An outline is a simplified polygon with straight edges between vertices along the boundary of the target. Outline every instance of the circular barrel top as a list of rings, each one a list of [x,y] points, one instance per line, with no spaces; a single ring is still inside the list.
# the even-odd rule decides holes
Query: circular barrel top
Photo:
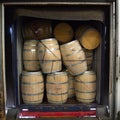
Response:
[[[55,26],[54,31],[54,35],[57,40],[62,43],[65,43],[70,41],[71,40],[72,40],[74,33],[72,28],[68,23],[62,22],[60,23],[59,23]]]

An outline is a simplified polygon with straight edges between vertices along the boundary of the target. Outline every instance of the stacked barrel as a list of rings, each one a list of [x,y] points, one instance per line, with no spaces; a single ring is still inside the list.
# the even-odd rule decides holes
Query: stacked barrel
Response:
[[[95,101],[96,93],[96,79],[97,81],[96,73],[91,66],[94,64],[94,57],[93,52],[99,45],[101,40],[101,36],[97,29],[93,27],[89,26],[81,26],[77,28],[73,28],[71,23],[71,25],[65,22],[61,22],[52,26],[52,23],[49,21],[43,21],[35,20],[27,23],[24,23],[22,31],[24,40],[23,41],[23,68],[21,84],[21,90],[23,102],[26,104],[39,104],[43,102],[43,99],[46,95],[48,103],[57,104],[62,104],[66,102],[68,98],[71,99],[76,98],[77,101],[85,103],[89,103]]]
[[[5,110],[4,105],[5,107],[4,100],[3,90],[0,90],[0,120],[5,120]]]

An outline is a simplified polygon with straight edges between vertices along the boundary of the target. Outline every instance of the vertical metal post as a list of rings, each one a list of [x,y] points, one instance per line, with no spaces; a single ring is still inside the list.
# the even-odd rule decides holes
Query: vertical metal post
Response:
[[[3,84],[2,79],[3,81],[2,76],[2,3],[0,3],[0,91],[3,90]]]
[[[4,80],[5,76],[5,66],[4,62],[5,63],[3,50],[5,53],[4,48],[4,7],[2,3],[0,3],[0,91],[1,95],[0,93],[1,99],[0,97],[1,101],[0,99],[1,103],[0,101],[1,110],[0,113],[1,111],[1,116],[0,116],[2,120],[5,119],[5,98],[6,94],[5,85],[5,78]]]
[[[115,99],[116,97],[115,104],[115,110],[116,116],[114,117],[117,117],[117,114],[120,110],[120,0],[116,0],[116,39],[117,45],[116,52],[117,50],[116,63],[116,89],[115,90],[116,96]]]
[[[115,63],[116,57],[115,59],[116,55],[115,57],[116,53],[115,48],[116,48],[115,33],[115,26],[114,22],[115,23],[114,19],[115,19],[114,13],[115,11],[114,12],[115,4],[116,3],[112,3],[112,5],[110,7],[110,50],[109,57],[110,61],[109,66],[109,102],[110,112],[109,110],[110,114],[110,117],[113,118],[114,116],[114,102],[115,96],[114,98],[115,89],[114,91],[115,87],[115,73],[116,71],[115,72],[116,67],[115,65],[116,61]]]

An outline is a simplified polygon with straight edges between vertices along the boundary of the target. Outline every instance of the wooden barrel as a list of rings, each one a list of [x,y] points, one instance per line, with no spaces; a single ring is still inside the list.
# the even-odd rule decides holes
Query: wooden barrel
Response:
[[[49,21],[45,21],[44,19],[44,21],[40,20],[32,20],[34,21],[30,21],[26,23],[27,22],[24,22],[22,28],[22,32],[24,40],[36,39],[39,40],[51,37],[52,31],[51,23]]]
[[[68,98],[71,98],[75,96],[75,89],[74,85],[75,79],[72,75],[67,72],[68,78],[69,87],[67,88],[69,88],[68,91]]]
[[[74,36],[72,27],[67,23],[63,22],[59,23],[55,26],[54,31],[54,35],[57,40],[61,43],[66,43],[70,41],[71,39],[72,41],[73,36]]]
[[[38,48],[37,49],[38,41],[36,40],[28,40],[24,42],[23,51],[23,58],[24,70],[29,71],[36,71],[40,70],[40,64],[39,63],[37,50]]]
[[[60,46],[62,56],[63,60],[64,63],[68,70],[71,75],[76,75],[81,74],[87,70],[87,64],[85,54],[80,45],[78,41],[76,40],[73,41]]]
[[[3,90],[0,90],[0,105],[3,106],[4,106],[4,99]]]
[[[2,118],[5,116],[4,110],[0,110],[0,119],[3,120]]]
[[[87,66],[88,69],[86,70],[92,70],[92,64],[94,64],[93,61],[93,50],[82,49],[84,50],[82,51],[84,51],[86,56]]]
[[[85,48],[90,50],[94,49],[98,47],[101,41],[101,37],[100,32],[96,29],[90,26],[79,26],[75,33],[75,38],[80,41],[81,45]]]
[[[76,98],[79,102],[88,103],[93,102],[95,100],[96,92],[96,74],[92,71],[87,71],[85,72],[81,75],[75,77],[75,86]]]
[[[31,61],[33,60],[24,60],[24,67],[26,71],[36,71],[40,69],[40,65],[39,60],[34,61],[36,60]]]
[[[59,71],[62,69],[61,56],[60,50],[59,47],[57,40],[53,38],[51,38],[47,39],[41,40],[41,42],[39,42],[38,47],[38,55],[42,71],[44,72],[42,73],[50,73],[54,72]]]
[[[65,72],[57,72],[49,74],[47,76],[47,81],[46,85],[47,95],[48,102],[55,104],[61,104],[66,102],[68,97],[68,80],[67,73]]]
[[[23,101],[25,104],[38,104],[42,102],[43,101],[44,85],[43,81],[43,77],[41,73],[42,72],[23,72],[22,75],[21,85],[21,89]]]

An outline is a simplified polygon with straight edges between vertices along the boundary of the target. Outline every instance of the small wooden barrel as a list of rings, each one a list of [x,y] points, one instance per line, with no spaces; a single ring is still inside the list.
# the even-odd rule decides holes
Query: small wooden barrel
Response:
[[[70,41],[70,39],[71,41],[74,35],[72,27],[67,23],[61,22],[63,23],[60,23],[55,26],[54,33],[55,38],[61,43],[66,43]]]
[[[75,34],[75,38],[78,39],[83,47],[90,50],[94,49],[98,47],[101,41],[101,36],[99,32],[97,32],[99,31],[94,28],[90,26],[79,26],[81,27],[77,27],[79,28],[77,29]]]
[[[75,86],[76,98],[79,102],[88,103],[93,102],[95,100],[96,92],[96,74],[92,71],[87,71],[85,72],[81,75],[75,77]]]
[[[2,120],[2,119],[5,115],[4,110],[0,110],[0,119]]]
[[[74,77],[67,72],[68,78],[69,87],[68,92],[68,98],[71,98],[75,96],[75,89],[74,84],[75,80]]]
[[[23,72],[22,75],[21,85],[21,89],[23,101],[25,104],[38,104],[42,102],[43,101],[44,85],[43,81],[43,77],[41,73],[42,72]]]
[[[38,41],[36,40],[28,40],[24,42],[23,53],[23,59],[24,69],[27,71],[36,71],[40,70],[40,66],[38,58],[37,50],[38,48],[37,49]]]
[[[39,40],[51,37],[52,33],[52,29],[51,24],[49,21],[45,21],[44,19],[44,21],[40,20],[33,20],[35,21],[26,22],[28,23],[23,23],[22,30],[23,38],[26,40],[35,39]]]
[[[73,41],[60,46],[61,52],[63,59],[63,61],[68,70],[71,75],[76,75],[81,74],[87,70],[87,64],[85,54],[80,45],[78,41],[76,40]]]
[[[85,53],[86,56],[87,66],[88,69],[86,70],[92,70],[93,58],[93,50],[91,50],[83,49]]]
[[[67,73],[65,72],[54,72],[56,73],[48,74],[47,77],[47,81],[46,85],[47,95],[48,102],[55,104],[61,104],[66,102],[68,97],[68,80]]]
[[[61,56],[60,50],[59,47],[57,40],[53,38],[51,38],[47,39],[41,40],[41,42],[39,42],[38,47],[38,55],[42,71],[44,72],[42,73],[50,73],[54,72],[59,71],[62,69]]]

